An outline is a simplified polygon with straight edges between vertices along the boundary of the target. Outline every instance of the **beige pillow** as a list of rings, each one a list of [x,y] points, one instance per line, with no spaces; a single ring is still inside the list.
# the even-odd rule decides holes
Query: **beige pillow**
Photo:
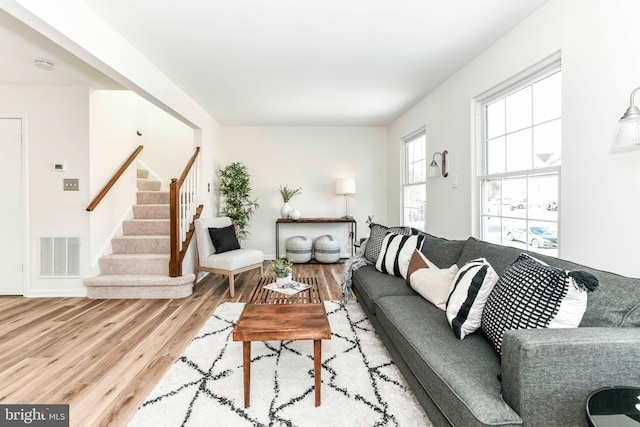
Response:
[[[440,269],[423,255],[420,251],[416,251],[412,257],[420,256],[429,267],[423,268],[419,268],[413,271],[408,277],[411,288],[417,292],[427,300],[442,310],[446,310],[446,304],[452,283],[459,269],[456,263],[447,269]]]

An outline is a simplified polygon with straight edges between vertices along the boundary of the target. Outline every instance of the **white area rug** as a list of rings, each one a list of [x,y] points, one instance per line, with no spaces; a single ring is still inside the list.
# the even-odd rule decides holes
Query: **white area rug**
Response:
[[[322,372],[321,407],[314,406],[313,341],[277,341],[252,343],[251,388],[251,407],[244,408],[243,391],[242,343],[232,341],[232,330],[244,306],[240,303],[224,303],[218,308],[183,354],[170,369],[140,408],[129,425],[134,426],[358,426],[431,426],[430,422],[417,402],[358,304],[353,302],[342,306],[337,302],[325,302],[333,337],[322,342]]]

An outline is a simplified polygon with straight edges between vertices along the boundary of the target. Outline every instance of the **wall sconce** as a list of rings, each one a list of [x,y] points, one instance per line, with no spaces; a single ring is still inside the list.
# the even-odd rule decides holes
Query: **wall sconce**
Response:
[[[635,94],[640,90],[640,86],[632,91],[630,98],[630,106],[619,120],[616,130],[612,145],[612,148],[619,149],[628,148],[640,148],[640,110],[635,106],[634,101]]]
[[[344,179],[340,179],[336,181],[336,194],[345,196],[345,214],[344,218],[350,218],[348,211],[348,199],[350,194],[356,194],[356,186],[355,179],[351,178],[346,178]]]
[[[447,163],[448,151],[444,150],[443,152],[437,152],[433,155],[431,163],[428,170],[428,178],[434,178],[439,176],[442,174],[443,177],[448,177],[448,172]],[[436,154],[441,156],[441,162],[442,164],[441,171],[435,159]]]

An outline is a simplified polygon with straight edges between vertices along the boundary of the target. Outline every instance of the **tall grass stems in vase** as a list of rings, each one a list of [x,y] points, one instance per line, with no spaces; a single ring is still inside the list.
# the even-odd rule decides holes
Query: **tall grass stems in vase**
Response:
[[[302,188],[300,187],[294,189],[288,187],[288,185],[280,186],[279,190],[282,197],[284,203],[280,210],[282,218],[289,218],[293,209],[289,205],[288,203],[291,199],[294,196],[301,193]]]

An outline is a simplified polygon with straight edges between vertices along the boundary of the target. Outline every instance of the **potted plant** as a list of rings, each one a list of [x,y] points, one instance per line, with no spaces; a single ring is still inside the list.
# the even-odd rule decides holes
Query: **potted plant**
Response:
[[[239,162],[234,162],[222,169],[219,169],[219,189],[220,193],[224,198],[224,206],[221,210],[221,214],[230,218],[235,228],[237,237],[240,241],[250,235],[247,229],[249,220],[253,215],[259,206],[257,199],[252,200],[250,196],[251,190],[250,178],[247,167],[243,164]]]
[[[272,270],[276,276],[276,284],[281,286],[292,281],[292,271],[293,263],[284,257],[279,259],[273,260],[269,263]]]
[[[289,200],[294,196],[301,193],[302,188],[300,187],[295,189],[289,188],[287,183],[283,188],[281,185],[279,190],[282,197],[284,203],[281,209],[281,217],[286,219],[290,217],[292,209],[288,204]]]

